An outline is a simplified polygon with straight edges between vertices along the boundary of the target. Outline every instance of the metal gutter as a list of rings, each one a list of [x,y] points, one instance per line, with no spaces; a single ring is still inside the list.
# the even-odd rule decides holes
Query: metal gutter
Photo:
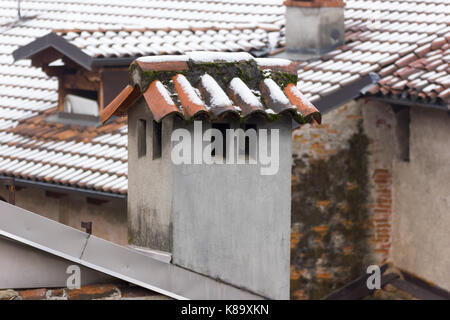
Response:
[[[0,176],[0,180],[3,182],[9,179],[13,179],[16,186],[31,187],[37,187],[42,188],[49,191],[59,192],[63,192],[93,197],[99,199],[109,200],[113,199],[126,200],[127,195],[93,190],[55,184],[44,182],[29,180],[21,178],[17,178],[8,176]]]
[[[314,103],[321,113],[325,113],[330,111],[349,101],[353,100],[357,98],[366,93],[369,88],[375,84],[379,80],[379,76],[374,73],[370,73],[357,80],[326,96],[322,97],[321,99]]]
[[[347,102],[358,98],[366,93],[374,84],[378,82],[379,78],[377,74],[373,73],[369,73],[364,76],[358,80],[342,87],[336,91],[328,95],[323,97],[317,101],[313,103],[319,111],[323,114],[328,112],[338,107]],[[297,122],[293,121],[292,128],[294,130],[301,126]]]
[[[257,295],[169,263],[158,260],[131,248],[118,245],[83,232],[46,218],[21,208],[0,201],[0,235],[92,269],[109,275],[176,299],[264,299]]]

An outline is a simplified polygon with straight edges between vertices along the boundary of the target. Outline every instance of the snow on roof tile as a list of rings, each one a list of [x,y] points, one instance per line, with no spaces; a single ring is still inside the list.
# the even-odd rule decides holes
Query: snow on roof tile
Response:
[[[154,117],[158,121],[174,113],[186,119],[192,119],[205,116],[214,121],[221,118],[226,114],[231,114],[245,118],[255,112],[262,114],[271,120],[273,114],[287,114],[300,123],[315,121],[320,122],[320,115],[317,109],[309,103],[298,98],[293,101],[282,90],[290,83],[279,81],[283,77],[295,82],[295,75],[262,69],[249,54],[233,53],[219,54],[207,52],[194,52],[186,56],[188,61],[178,56],[173,56],[174,62],[183,61],[188,67],[180,65],[181,70],[175,70],[171,67],[168,71],[163,71],[158,63],[143,64],[142,60],[134,62],[130,68],[130,78],[132,82],[119,96],[125,97],[137,91],[142,91],[148,106]],[[120,98],[115,100],[103,110],[101,117],[104,123],[112,115],[124,115],[137,99]],[[176,96],[177,109],[162,98],[161,90],[165,91],[170,96]],[[170,58],[166,57],[159,64],[170,65]],[[265,65],[277,66],[277,61],[266,61]],[[148,74],[155,70],[159,71],[155,76],[148,78]],[[282,66],[289,65],[282,60]],[[157,85],[162,89],[156,90]],[[257,97],[254,92],[259,92]]]
[[[339,84],[340,88],[353,83],[369,72],[374,72],[380,74],[381,80],[368,94],[375,94],[396,99],[403,99],[436,105],[446,108],[450,103],[445,84],[439,83],[440,76],[435,74],[419,75],[420,71],[430,71],[445,72],[441,75],[449,75],[450,69],[446,60],[442,57],[449,54],[450,40],[450,28],[448,24],[450,17],[450,2],[443,0],[426,1],[422,0],[380,1],[374,2],[370,0],[348,0],[344,11],[346,28],[346,44],[335,51],[329,53],[320,59],[302,64],[299,69],[299,86],[304,94],[318,95],[319,100],[336,91],[335,83]],[[353,76],[348,76],[336,82],[332,76],[324,80],[321,76],[329,72],[336,74],[343,72],[350,72]],[[420,83],[404,82],[402,76],[410,71],[420,79]],[[391,75],[399,75],[388,82],[384,81]],[[430,56],[430,52],[438,56],[434,58]]]

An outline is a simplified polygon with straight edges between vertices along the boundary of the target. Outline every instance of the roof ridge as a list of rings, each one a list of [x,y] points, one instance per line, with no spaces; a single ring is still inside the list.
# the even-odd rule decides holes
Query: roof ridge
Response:
[[[250,23],[221,26],[200,24],[192,24],[184,26],[179,26],[141,27],[140,26],[132,27],[133,26],[127,27],[128,26],[105,28],[101,27],[97,28],[60,28],[52,29],[49,33],[59,33],[66,34],[72,32],[78,33],[85,32],[92,33],[96,32],[121,31],[131,32],[136,31],[142,32],[151,31],[182,31],[189,30],[187,31],[210,30],[216,31],[225,30],[234,30],[259,29],[269,31],[277,31],[281,28],[273,23]]]

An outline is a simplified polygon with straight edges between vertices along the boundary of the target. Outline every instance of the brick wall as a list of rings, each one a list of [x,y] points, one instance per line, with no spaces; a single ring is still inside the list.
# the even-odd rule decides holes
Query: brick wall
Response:
[[[370,249],[374,256],[374,261],[379,264],[390,261],[391,255],[391,249],[393,202],[392,196],[393,192],[393,181],[392,181],[394,161],[399,157],[400,150],[396,130],[396,117],[391,106],[380,102],[371,101],[363,103],[362,113],[364,121],[364,130],[370,139],[368,164],[370,180],[369,187],[369,204],[371,234]],[[399,143],[407,143],[404,140]]]
[[[321,125],[309,125],[295,131],[293,135],[292,210],[291,256],[291,298],[296,299],[317,299],[323,297],[364,273],[368,265],[388,261],[390,256],[392,200],[392,163],[396,150],[394,135],[395,119],[389,105],[379,104],[360,100],[351,102],[325,114]]]
[[[391,225],[392,203],[392,184],[391,169],[375,169],[371,178],[372,182],[374,186],[375,200],[370,206],[370,210],[372,213],[372,221],[373,233],[371,238],[373,247],[373,252],[379,255],[378,261],[382,263],[387,262],[390,254],[391,238]]]

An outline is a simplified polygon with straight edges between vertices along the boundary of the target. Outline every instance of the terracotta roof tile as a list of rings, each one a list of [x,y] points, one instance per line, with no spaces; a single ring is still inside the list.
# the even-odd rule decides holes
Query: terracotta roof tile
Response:
[[[127,189],[127,130],[125,119],[116,118],[110,120],[114,125],[104,128],[75,128],[76,135],[60,140],[56,139],[56,134],[63,134],[62,126],[45,121],[46,117],[55,113],[57,98],[57,82],[38,69],[32,67],[30,61],[19,61],[13,64],[11,54],[15,49],[49,33],[55,28],[61,29],[55,32],[97,57],[171,53],[175,51],[183,52],[190,48],[197,50],[245,50],[269,45],[277,50],[284,45],[284,8],[281,0],[258,1],[254,0],[224,0],[209,2],[198,0],[137,2],[133,1],[107,3],[97,0],[81,1],[65,1],[48,0],[44,2],[22,1],[22,15],[27,16],[38,16],[0,30],[0,173],[15,172],[16,177],[37,178],[39,173],[66,167],[71,173],[56,175],[51,182],[77,186],[79,181],[96,173],[100,176],[108,173],[103,186],[101,180],[91,186],[95,189],[111,192],[126,193]],[[318,60],[306,62],[291,67],[299,67],[298,87],[306,98],[315,102],[353,81],[371,68],[383,78],[395,74],[396,81],[373,87],[368,94],[388,95],[400,94],[401,98],[440,105],[449,103],[448,77],[437,75],[443,71],[450,75],[450,48],[449,2],[445,0],[403,0],[393,1],[347,0],[345,10],[346,44]],[[259,89],[246,92],[237,78],[221,88],[240,110],[241,117],[260,110]],[[395,62],[413,52],[418,58],[404,67],[419,70],[405,79]],[[16,20],[6,16],[13,12],[8,1],[0,3],[0,15],[12,23]],[[273,44],[266,41],[268,32],[278,32],[282,31]],[[408,81],[401,91],[392,87],[404,80]],[[103,160],[114,160],[110,165],[101,166]],[[65,160],[57,153],[74,157]],[[96,149],[96,145],[107,146],[106,150]],[[140,96],[139,92],[132,87],[128,90]],[[61,151],[56,152],[58,143],[63,143]],[[53,151],[53,160],[45,162]],[[421,76],[433,70],[434,75]],[[427,93],[421,91],[432,84]],[[28,167],[21,170],[20,163]],[[75,146],[65,147],[75,141]]]
[[[122,101],[134,91],[141,88],[148,106],[154,117],[158,121],[167,116],[174,113],[186,119],[192,119],[200,117],[206,117],[213,121],[222,118],[225,114],[245,118],[256,111],[271,119],[273,114],[287,113],[300,123],[313,119],[309,116],[314,114],[316,121],[321,122],[317,111],[297,90],[298,98],[293,102],[282,89],[290,83],[277,82],[279,77],[296,79],[296,76],[289,73],[267,69],[268,64],[279,68],[273,68],[279,70],[282,66],[291,64],[277,59],[273,61],[255,59],[250,55],[243,53],[226,53],[192,52],[185,56],[144,57],[139,59],[131,65],[130,70],[131,87],[136,88],[130,92],[129,85],[120,95]],[[190,68],[179,71],[171,69],[163,72],[158,64],[152,64],[156,61],[169,65],[172,59],[176,61],[184,60]],[[102,112],[102,120],[107,120],[110,115],[117,114],[118,110],[124,110],[132,105],[126,103],[118,104],[114,101]],[[155,78],[148,79],[143,73],[152,71],[152,65],[157,67],[159,72]],[[140,60],[147,61],[143,65]]]
[[[299,74],[299,86],[306,96],[319,95],[319,99],[334,92],[337,88],[330,89],[335,82],[332,76],[326,79],[320,77],[329,72],[336,74],[344,72],[361,75],[370,72],[378,73],[381,78],[380,85],[369,90],[368,94],[387,95],[395,95],[403,99],[440,105],[448,103],[435,93],[440,90],[438,79],[442,77],[439,73],[445,71],[448,75],[450,71],[447,64],[450,60],[450,52],[446,52],[450,46],[450,27],[448,23],[450,16],[450,2],[443,0],[435,0],[431,2],[418,0],[414,1],[405,0],[401,1],[385,1],[374,3],[368,0],[346,1],[345,12],[346,44],[318,60],[300,65]],[[347,77],[337,82],[342,86],[358,79]],[[424,92],[420,91],[432,84],[436,85],[429,87],[435,89]],[[426,74],[432,71],[436,73]]]
[[[206,27],[204,32],[194,24],[182,27],[172,27],[164,29],[156,27],[151,28],[147,27],[134,29],[126,28],[119,29],[67,30],[56,30],[52,32],[63,38],[69,43],[77,47],[86,54],[95,58],[120,57],[135,57],[165,54],[180,54],[191,51],[203,50],[216,51],[242,51],[270,49],[268,41],[268,32],[279,31],[280,27],[274,24],[269,29],[266,25],[242,24],[221,27],[214,26]],[[173,67],[178,70],[180,68],[177,64],[183,65],[183,61],[177,61]],[[160,65],[160,70],[169,70],[171,66]],[[155,65],[152,70],[157,70]]]

